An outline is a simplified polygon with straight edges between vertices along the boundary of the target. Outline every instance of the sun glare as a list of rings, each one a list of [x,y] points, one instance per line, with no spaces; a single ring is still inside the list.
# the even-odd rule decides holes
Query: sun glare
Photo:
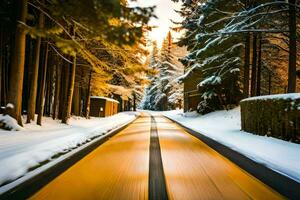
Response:
[[[181,3],[175,3],[170,0],[149,0],[145,1],[139,0],[134,2],[130,1],[129,4],[132,6],[139,6],[143,7],[152,6],[156,6],[155,13],[155,14],[158,18],[152,18],[149,23],[150,26],[154,26],[156,28],[154,28],[149,32],[148,36],[149,40],[154,41],[156,41],[159,47],[161,47],[163,40],[167,35],[168,31],[173,27],[175,27],[175,25],[171,21],[180,22],[182,18],[180,16],[175,10],[180,10]],[[183,33],[173,31],[172,34],[175,40],[179,38],[179,36]]]

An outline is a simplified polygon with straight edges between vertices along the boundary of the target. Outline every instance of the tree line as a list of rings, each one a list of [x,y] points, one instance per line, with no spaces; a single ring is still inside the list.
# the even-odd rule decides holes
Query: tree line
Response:
[[[156,42],[152,42],[152,50],[147,63],[151,69],[152,69],[157,73],[148,75],[149,82],[150,82],[146,88],[144,96],[140,105],[141,109],[152,110],[169,110],[183,107],[183,86],[177,80],[178,77],[184,73],[183,65],[177,59],[182,56],[186,53],[186,49],[178,46],[173,40],[172,34],[170,30],[167,35],[162,44],[161,50],[158,48]]]
[[[299,41],[300,27],[299,23],[300,9],[299,4],[294,0],[282,1],[284,0],[243,0],[239,1],[233,0],[228,1],[222,0],[187,0],[183,2],[182,10],[178,11],[183,18],[183,22],[175,22],[177,28],[187,30],[178,43],[182,46],[187,46],[189,53],[181,59],[182,63],[186,66],[186,74],[179,79],[183,82],[189,79],[193,74],[198,73],[199,77],[198,89],[202,96],[198,107],[198,111],[204,113],[219,109],[225,109],[237,104],[243,98],[265,94],[284,93],[291,93],[296,92],[297,84],[299,90],[299,82],[296,75],[297,67],[300,63],[299,57]]]
[[[62,123],[67,123],[71,114],[89,117],[89,99],[91,95],[108,95],[115,91],[113,86],[118,85],[122,91],[126,91],[130,94],[135,93],[140,97],[142,92],[142,86],[145,82],[144,74],[153,73],[142,62],[141,58],[146,54],[144,33],[150,30],[147,24],[153,13],[154,7],[143,8],[139,7],[129,7],[126,0],[101,1],[87,0],[82,1],[6,0],[0,2],[0,79],[0,102],[2,107],[8,104],[13,105],[13,109],[9,110],[9,114],[13,117],[22,125],[22,114],[26,114],[26,122],[29,123],[35,119],[37,113],[37,124],[41,125],[43,115],[51,116],[55,119],[61,119]]]

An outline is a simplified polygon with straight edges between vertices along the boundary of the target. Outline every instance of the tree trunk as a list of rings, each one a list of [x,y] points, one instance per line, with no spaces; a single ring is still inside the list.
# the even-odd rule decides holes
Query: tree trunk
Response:
[[[296,63],[297,59],[296,57],[297,53],[297,49],[296,22],[296,11],[295,6],[290,5],[289,8],[289,59],[288,78],[288,88],[287,92],[290,93],[292,93],[296,91]],[[296,2],[296,0],[289,0],[288,2],[291,4],[295,4]]]
[[[5,75],[1,78],[3,78],[2,89],[3,87],[3,104],[6,105],[8,101],[8,97],[9,83],[9,62],[7,58],[11,57],[9,55],[9,51],[7,45],[5,48],[5,52],[3,62],[4,62],[3,67],[3,75]],[[10,34],[6,33],[4,37],[8,37],[9,38],[8,40],[12,42],[12,34]]]
[[[61,66],[60,68],[58,64],[56,66],[56,77],[55,90],[54,101],[52,110],[53,110],[52,118],[55,119],[57,118],[58,112],[58,108],[60,96],[61,80]]]
[[[44,115],[49,116],[51,115],[51,101],[53,94],[52,95],[53,79],[54,63],[54,58],[52,53],[48,56],[49,60],[47,72],[46,79],[46,91],[45,100],[44,111]]]
[[[26,33],[21,23],[26,23],[27,9],[27,0],[17,0],[17,5],[18,12],[17,10],[16,25],[16,29],[14,45],[12,56],[11,71],[10,75],[9,94],[8,93],[9,98],[9,102],[13,104],[14,108],[11,114],[17,120],[20,125],[23,125],[21,117],[22,103],[23,80],[24,73],[25,53],[26,37]]]
[[[85,116],[88,120],[89,119],[90,109],[90,103],[91,87],[92,71],[92,70],[91,68],[89,75],[88,85],[86,97],[85,112]]]
[[[72,101],[74,89],[75,82],[76,68],[76,56],[74,56],[73,59],[73,63],[71,67],[70,74],[70,76],[68,88],[66,102],[64,109],[63,109],[62,122],[63,123],[67,124],[68,120],[70,117],[72,105]]]
[[[8,77],[9,77],[8,73],[8,69],[6,59],[8,57],[7,54],[7,47],[3,47],[5,51],[1,52],[4,53],[3,59],[2,62],[2,84],[1,82],[2,88],[2,92],[1,90],[2,94],[2,100],[1,98],[2,105],[6,105],[7,101],[8,85]]]
[[[3,73],[2,75],[3,70],[2,70],[4,66],[3,63],[4,53],[3,48],[4,50],[3,39],[3,28],[1,24],[0,27],[0,106],[3,106],[2,97],[2,91],[3,91],[2,87]]]
[[[35,114],[36,102],[38,83],[38,74],[40,58],[40,51],[41,41],[41,37],[38,37],[36,41],[35,49],[34,52],[34,56],[35,54],[33,65],[32,74],[30,78],[30,87],[28,104],[27,123],[30,123],[32,119],[33,120],[34,120]],[[39,22],[38,26],[39,28],[43,28],[44,24],[44,16],[42,12],[40,12],[39,18]]]
[[[268,92],[269,96],[271,93],[271,80],[272,82],[271,70],[269,70],[268,79]]]
[[[44,64],[43,71],[41,80],[40,93],[40,101],[38,110],[38,114],[37,123],[38,125],[42,125],[42,118],[44,113],[45,95],[46,76],[47,74],[48,56],[48,43],[46,44],[45,53]]]
[[[257,79],[256,92],[256,96],[260,96],[261,92],[261,68],[262,62],[261,64],[262,60],[262,37],[260,33],[259,37],[259,41],[258,54],[258,58],[257,73]]]
[[[256,90],[256,81],[257,73],[256,75],[257,71],[256,72],[257,64],[257,35],[255,34],[253,34],[253,41],[252,41],[253,43],[252,50],[253,48],[252,55],[253,53],[252,58],[252,62],[251,83],[251,96],[255,96]]]
[[[245,45],[245,49],[244,72],[243,84],[244,86],[243,93],[244,91],[244,98],[248,98],[249,96],[249,77],[250,61],[250,35],[248,32],[246,35]]]
[[[133,93],[133,111],[136,111],[136,95],[137,94]]]
[[[80,106],[79,91],[79,81],[77,85],[76,83],[74,86],[73,101],[73,113],[75,116],[79,116],[80,114]]]
[[[61,74],[61,85],[60,96],[59,107],[58,114],[58,118],[61,119],[63,118],[65,103],[66,105],[66,99],[67,93],[69,82],[69,71],[70,73],[69,64],[67,63],[65,63],[65,66],[63,66]]]

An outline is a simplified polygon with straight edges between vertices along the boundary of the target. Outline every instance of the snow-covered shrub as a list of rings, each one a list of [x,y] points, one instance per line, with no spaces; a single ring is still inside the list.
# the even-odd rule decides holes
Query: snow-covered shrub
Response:
[[[4,109],[4,110],[3,114],[0,114],[0,129],[2,129],[14,131],[18,131],[23,129],[22,127],[18,125],[18,123],[14,118],[9,115],[14,108],[14,105],[10,103],[8,103]]]
[[[241,114],[242,130],[256,134],[261,135],[267,135],[294,142],[300,143],[300,93],[290,93],[292,94],[269,95],[265,96],[253,97],[242,100],[240,104],[241,106]]]
[[[18,125],[17,121],[13,118],[11,116],[7,115],[0,114],[0,128],[2,129],[14,131],[19,131],[23,129],[22,127]]]
[[[213,111],[213,110],[209,105],[206,99],[205,99],[201,101],[200,101],[197,107],[197,112],[203,114],[205,114]]]

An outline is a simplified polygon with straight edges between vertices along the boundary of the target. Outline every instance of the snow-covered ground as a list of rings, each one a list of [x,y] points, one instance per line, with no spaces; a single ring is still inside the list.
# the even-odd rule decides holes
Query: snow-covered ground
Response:
[[[84,118],[75,117],[71,118],[68,125],[62,124],[58,121],[55,121],[50,118],[43,118],[43,126],[39,126],[34,123],[25,125],[24,129],[20,131],[8,131],[0,130],[0,185],[9,182],[27,174],[29,169],[40,165],[41,163],[50,161],[50,163],[58,158],[53,159],[53,157],[73,150],[99,136],[101,136],[116,128],[128,123],[136,118],[137,113],[133,112],[124,112],[105,118],[92,118],[88,120]]]
[[[300,182],[300,145],[274,138],[265,136],[260,136],[241,131],[240,112],[240,107],[229,111],[218,111],[208,114],[202,116],[197,114],[196,112],[183,114],[180,110],[162,112],[160,113],[186,126],[219,142],[241,153],[251,159],[266,166],[299,182]]]

